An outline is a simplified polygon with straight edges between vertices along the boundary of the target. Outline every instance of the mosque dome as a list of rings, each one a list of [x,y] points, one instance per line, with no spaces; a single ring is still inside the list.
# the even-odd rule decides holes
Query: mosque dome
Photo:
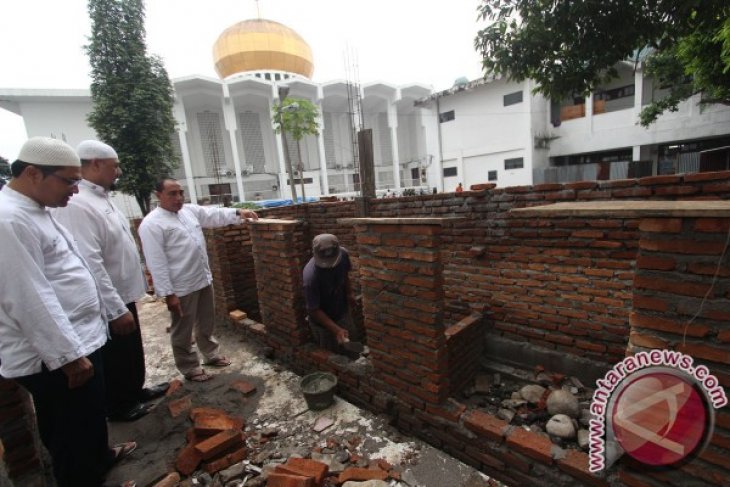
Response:
[[[222,79],[238,73],[261,71],[290,73],[300,75],[306,78],[311,78],[314,66],[311,48],[299,34],[281,23],[264,19],[250,19],[235,24],[227,28],[218,38],[213,47],[213,53],[216,71]]]

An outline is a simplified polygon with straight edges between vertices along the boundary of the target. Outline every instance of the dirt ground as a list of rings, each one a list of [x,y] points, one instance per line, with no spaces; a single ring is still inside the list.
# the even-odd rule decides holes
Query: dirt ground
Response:
[[[414,438],[406,437],[388,425],[387,418],[376,416],[336,397],[334,405],[323,411],[309,411],[299,387],[300,377],[264,357],[256,344],[246,343],[232,327],[224,327],[216,332],[224,354],[234,362],[232,366],[221,369],[207,369],[217,377],[205,383],[182,382],[184,390],[175,394],[175,399],[190,393],[193,407],[202,406],[220,408],[230,414],[245,418],[247,435],[254,437],[264,432],[272,437],[264,449],[250,448],[249,462],[263,464],[283,461],[291,455],[309,456],[314,448],[326,448],[343,443],[365,460],[383,458],[401,472],[401,482],[392,485],[430,487],[459,486],[479,487],[489,485],[487,476]],[[108,485],[119,485],[123,480],[134,479],[139,487],[150,485],[173,469],[177,452],[186,444],[185,432],[192,425],[186,413],[173,419],[167,406],[171,398],[160,399],[151,414],[131,423],[110,423],[110,439],[112,443],[133,440],[139,444],[138,449],[114,469],[107,478]],[[164,303],[150,299],[138,304],[145,346],[148,385],[182,378],[174,366],[168,332],[169,316]],[[231,387],[231,382],[242,379],[256,386],[256,392],[246,397]],[[331,418],[333,425],[320,432],[313,431],[313,424],[320,418]]]

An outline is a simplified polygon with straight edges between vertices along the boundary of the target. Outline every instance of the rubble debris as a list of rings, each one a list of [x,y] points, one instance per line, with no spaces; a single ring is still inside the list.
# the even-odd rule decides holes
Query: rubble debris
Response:
[[[561,389],[552,391],[547,399],[547,407],[548,411],[551,415],[564,414],[573,418],[579,417],[580,411],[578,401],[576,397],[568,391]]]

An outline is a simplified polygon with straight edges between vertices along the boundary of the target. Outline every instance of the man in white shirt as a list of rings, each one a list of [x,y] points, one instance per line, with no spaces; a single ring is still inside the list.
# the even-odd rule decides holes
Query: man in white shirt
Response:
[[[117,153],[111,146],[95,140],[85,140],[76,148],[81,161],[82,180],[79,184],[79,192],[66,207],[52,210],[53,216],[68,229],[75,238],[81,252],[96,278],[100,288],[106,320],[109,324],[110,339],[103,349],[108,418],[112,421],[133,421],[149,413],[149,408],[142,402],[161,396],[167,389],[168,383],[145,389],[145,360],[141,333],[135,301],[145,294],[146,284],[137,247],[126,217],[112,202],[109,194],[121,174]]]
[[[48,212],[47,207],[65,206],[77,191],[81,176],[79,158],[71,147],[55,138],[35,137],[25,143],[11,168],[13,179],[0,193],[0,267],[4,275],[0,282],[0,375],[14,379],[28,390],[33,398],[41,438],[52,457],[54,474],[58,486],[99,486],[110,466],[136,449],[134,441],[109,448],[104,402],[103,358],[100,350],[107,340],[107,326],[103,315],[99,290],[94,277],[69,234]]]
[[[171,338],[174,359],[178,370],[189,380],[200,382],[209,380],[212,376],[207,374],[201,366],[198,356],[192,345],[193,331],[199,349],[203,355],[205,364],[214,367],[226,367],[232,362],[220,354],[219,345],[213,336],[214,328],[214,306],[212,286],[212,276],[209,266],[206,246],[202,228],[212,228],[241,223],[243,219],[259,219],[254,211],[240,209],[205,207],[189,204],[185,206],[182,187],[175,179],[165,179],[157,183],[156,192],[160,205],[145,217],[139,229],[139,233],[148,269],[152,276],[156,294],[165,298],[172,317]]]

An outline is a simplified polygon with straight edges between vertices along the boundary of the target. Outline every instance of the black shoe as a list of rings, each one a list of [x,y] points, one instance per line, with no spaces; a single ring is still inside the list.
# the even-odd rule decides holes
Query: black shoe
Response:
[[[125,410],[117,412],[108,416],[108,420],[111,422],[129,422],[134,421],[144,416],[150,412],[150,408],[146,405],[141,403],[138,403]]]
[[[140,393],[139,397],[140,401],[145,402],[158,398],[162,396],[166,393],[170,386],[169,382],[165,382],[154,386],[149,388],[143,388]]]

